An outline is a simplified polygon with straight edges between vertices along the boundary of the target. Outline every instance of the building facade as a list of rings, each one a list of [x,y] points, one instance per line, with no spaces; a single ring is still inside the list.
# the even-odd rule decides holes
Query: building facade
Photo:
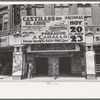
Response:
[[[32,76],[32,77],[47,76],[54,76],[54,75],[67,77],[68,76],[84,76],[84,78],[89,79],[96,79],[99,77],[100,69],[100,60],[99,62],[100,54],[100,18],[99,20],[100,14],[100,5],[99,3],[93,4],[69,4],[65,3],[67,4],[43,4],[11,5],[0,5],[0,62],[3,67],[3,69],[0,74],[8,75],[12,75],[13,79],[21,79],[28,78],[29,68],[28,66],[30,62],[32,65],[32,67],[30,72]]]

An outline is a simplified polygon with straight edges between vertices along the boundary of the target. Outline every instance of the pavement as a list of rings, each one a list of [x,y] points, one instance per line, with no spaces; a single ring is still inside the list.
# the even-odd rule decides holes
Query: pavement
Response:
[[[41,77],[43,76],[39,77],[35,77],[28,79],[28,78],[20,80],[15,80],[11,77],[13,76],[6,76],[0,75],[0,82],[100,82],[100,77],[96,77],[98,78],[95,80],[88,79],[90,80],[85,79],[85,77],[74,77],[76,76],[70,77],[71,76],[65,77],[60,77],[60,76],[55,79],[53,78],[55,77],[43,77],[45,76]]]
[[[46,98],[50,99],[55,98],[55,99],[59,98],[70,99],[68,98],[75,99],[80,98],[84,99],[89,98],[100,98],[100,77],[97,77],[97,80],[86,80],[85,77],[59,77],[56,79],[53,78],[55,77],[34,77],[30,79],[17,80],[13,80],[12,76],[6,76],[0,75],[0,98],[4,99],[8,98],[12,99],[16,98],[15,99],[23,98],[28,99],[36,99]]]

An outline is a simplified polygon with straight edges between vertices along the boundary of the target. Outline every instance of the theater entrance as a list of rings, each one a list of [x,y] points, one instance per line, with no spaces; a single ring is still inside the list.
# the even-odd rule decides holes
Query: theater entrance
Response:
[[[71,58],[69,57],[60,57],[59,62],[59,75],[70,75],[71,73]]]
[[[36,75],[44,76],[48,75],[48,58],[44,57],[40,57],[38,58],[37,56],[36,61]]]

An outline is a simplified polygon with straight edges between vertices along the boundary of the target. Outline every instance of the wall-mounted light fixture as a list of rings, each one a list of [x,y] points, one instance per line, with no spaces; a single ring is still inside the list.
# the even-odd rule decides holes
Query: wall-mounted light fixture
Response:
[[[19,31],[17,30],[14,35],[14,37],[17,37],[15,38],[20,37],[21,37],[21,35]]]

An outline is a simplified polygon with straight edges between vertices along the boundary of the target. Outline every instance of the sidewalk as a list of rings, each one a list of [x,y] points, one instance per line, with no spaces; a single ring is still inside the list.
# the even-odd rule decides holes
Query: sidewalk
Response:
[[[12,76],[6,76],[0,75],[0,82],[100,82],[100,77],[96,77],[98,78],[95,80],[88,80],[84,78],[86,77],[59,77],[56,79],[53,78],[55,77],[34,77],[30,79],[14,80],[13,81]]]
[[[0,75],[0,80],[4,80],[9,79],[12,77],[10,76],[4,75]]]

